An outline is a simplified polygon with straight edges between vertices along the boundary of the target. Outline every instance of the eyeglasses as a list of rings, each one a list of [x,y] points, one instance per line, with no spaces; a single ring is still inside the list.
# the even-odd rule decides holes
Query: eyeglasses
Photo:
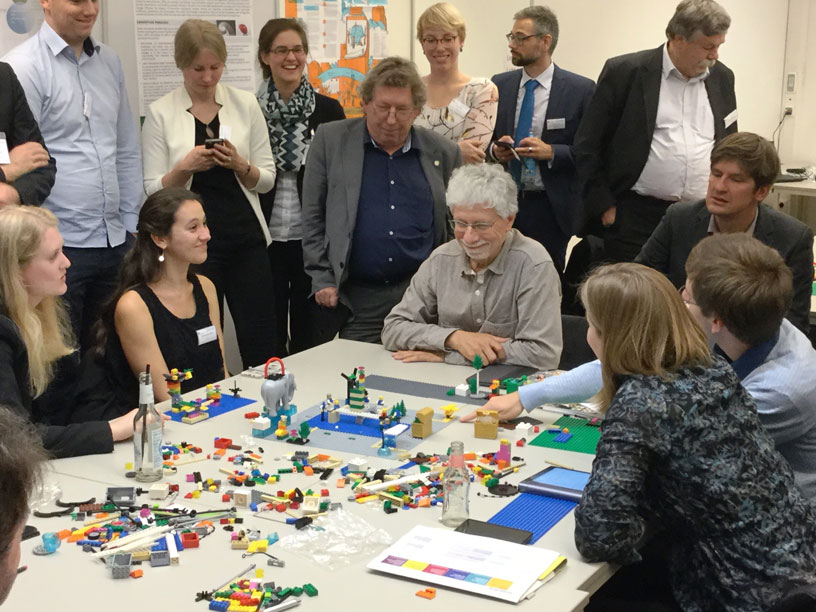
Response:
[[[397,107],[386,104],[374,102],[372,106],[376,114],[386,119],[391,113],[393,111],[397,119],[402,120],[407,120],[412,118],[412,114],[416,111],[413,107]]]
[[[495,222],[484,222],[468,223],[459,219],[453,219],[449,221],[451,229],[455,231],[465,232],[469,228],[473,229],[476,232],[484,232],[490,229],[494,226]]]
[[[457,35],[446,35],[441,38],[427,37],[423,37],[421,40],[422,44],[431,47],[435,46],[439,43],[442,43],[446,46],[450,46],[454,44],[457,39]]]
[[[686,290],[686,285],[682,285],[678,290],[679,294],[680,294],[681,298],[686,305],[692,305],[697,306],[696,301],[695,303],[692,299],[685,297],[690,294]]]
[[[534,37],[542,37],[545,35],[537,33],[528,35],[522,35],[516,34],[511,32],[505,35],[508,43],[516,45],[516,46],[521,45],[528,39]]]
[[[287,46],[279,46],[271,49],[270,50],[271,53],[279,57],[284,58],[289,55],[290,52],[297,56],[305,55],[306,52],[303,46],[285,47]]]

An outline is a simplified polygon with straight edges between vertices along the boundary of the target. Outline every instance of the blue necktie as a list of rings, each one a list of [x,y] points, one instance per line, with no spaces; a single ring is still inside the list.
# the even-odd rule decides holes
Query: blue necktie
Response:
[[[535,90],[539,85],[537,80],[531,79],[525,85],[525,92],[519,114],[515,135],[515,146],[518,147],[520,141],[525,138],[531,135],[534,106]],[[510,164],[510,172],[520,189],[522,185],[521,177],[522,173],[522,164],[513,159]],[[535,161],[531,158],[522,158],[524,165],[527,169],[529,174],[533,174],[535,170]]]

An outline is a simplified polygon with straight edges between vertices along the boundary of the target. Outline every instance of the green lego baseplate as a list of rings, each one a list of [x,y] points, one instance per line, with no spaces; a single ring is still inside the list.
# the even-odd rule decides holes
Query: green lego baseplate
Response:
[[[594,454],[600,437],[599,427],[590,425],[588,420],[574,417],[564,416],[556,421],[554,425],[563,428],[568,428],[572,436],[567,442],[555,442],[554,439],[559,433],[549,432],[545,430],[529,443],[530,445],[590,454]]]

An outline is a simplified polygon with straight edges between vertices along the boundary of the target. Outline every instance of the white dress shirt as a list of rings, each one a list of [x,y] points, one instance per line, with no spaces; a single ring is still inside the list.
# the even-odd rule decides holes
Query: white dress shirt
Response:
[[[669,201],[691,201],[705,198],[710,166],[710,154],[714,144],[714,119],[704,82],[709,74],[708,70],[699,76],[688,79],[674,67],[665,44],[663,50],[663,66],[655,128],[647,161],[640,176],[632,189],[639,194]]]
[[[116,246],[124,242],[126,231],[135,232],[140,208],[143,200],[141,157],[137,129],[129,107],[121,61],[112,48],[88,38],[78,59],[73,49],[45,21],[38,32],[11,51],[3,60],[11,65],[24,89],[28,103],[37,122],[49,151],[58,164],[55,184],[43,205],[58,217],[60,231],[67,247],[97,247]]]

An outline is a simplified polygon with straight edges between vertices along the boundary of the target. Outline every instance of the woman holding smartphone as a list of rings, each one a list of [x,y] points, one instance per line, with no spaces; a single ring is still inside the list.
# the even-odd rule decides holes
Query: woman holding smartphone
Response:
[[[184,187],[201,195],[212,238],[209,244],[207,260],[195,269],[214,282],[221,306],[225,295],[235,326],[238,343],[244,366],[254,366],[279,353],[275,325],[274,309],[270,307],[273,294],[272,276],[266,251],[270,238],[257,194],[271,190],[275,181],[276,170],[263,116],[253,94],[219,83],[227,57],[226,46],[222,35],[213,23],[201,20],[186,20],[175,35],[175,59],[184,79],[183,85],[151,104],[147,113],[142,134],[145,190],[149,195],[165,187]]]

